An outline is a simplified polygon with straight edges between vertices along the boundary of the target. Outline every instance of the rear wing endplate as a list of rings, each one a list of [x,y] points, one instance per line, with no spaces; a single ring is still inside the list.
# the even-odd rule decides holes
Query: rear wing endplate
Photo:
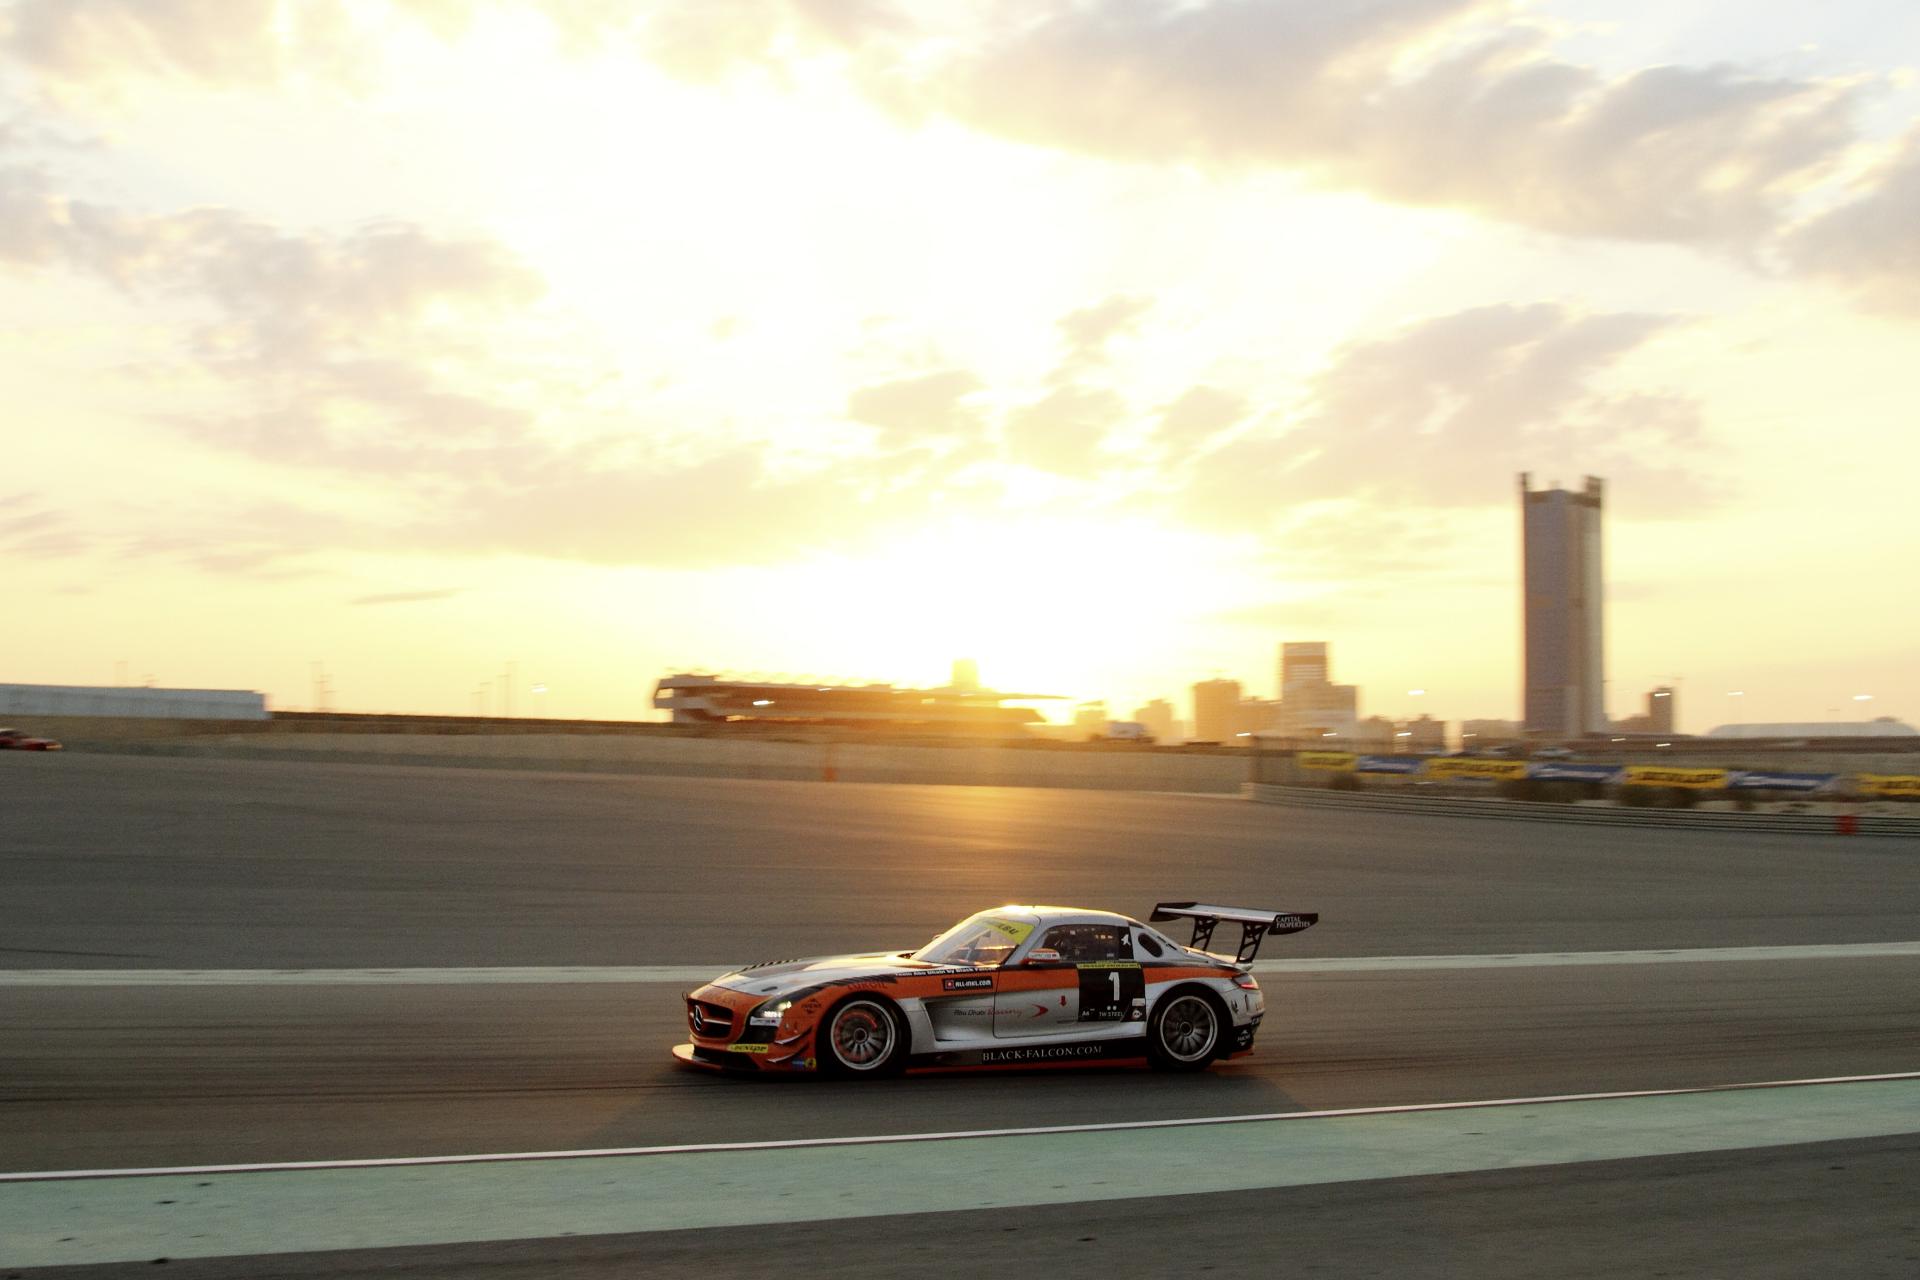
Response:
[[[1306,912],[1268,911],[1185,902],[1163,902],[1156,905],[1149,918],[1153,923],[1190,918],[1193,922],[1192,948],[1203,950],[1211,945],[1214,928],[1222,921],[1240,925],[1242,936],[1236,955],[1236,963],[1247,964],[1255,958],[1264,937],[1301,932],[1318,922],[1318,913]]]

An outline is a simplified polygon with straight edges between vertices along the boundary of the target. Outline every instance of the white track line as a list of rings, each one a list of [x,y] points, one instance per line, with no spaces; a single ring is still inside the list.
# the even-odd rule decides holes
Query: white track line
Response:
[[[1419,1113],[1681,1096],[1783,1088],[1920,1080],[1920,1071],[1736,1083],[1679,1088],[1602,1092],[1288,1112],[1032,1127],[640,1147],[289,1162],[0,1173],[0,1183],[173,1176],[188,1176],[503,1163],[765,1151],[1146,1130]]]
[[[311,985],[451,985],[704,983],[729,970],[724,964],[690,966],[575,966],[430,968],[182,969],[0,969],[0,987]],[[1283,974],[1634,965],[1682,963],[1866,959],[1920,956],[1920,941],[1898,942],[1571,952],[1508,953],[1473,955],[1403,955],[1262,960],[1253,965],[1256,974]]]

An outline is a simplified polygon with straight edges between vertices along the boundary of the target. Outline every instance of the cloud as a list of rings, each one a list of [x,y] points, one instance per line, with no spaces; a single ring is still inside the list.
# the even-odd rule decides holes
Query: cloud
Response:
[[[1303,401],[1265,426],[1192,460],[1181,502],[1190,519],[1240,527],[1305,504],[1345,499],[1390,507],[1480,506],[1509,501],[1513,472],[1526,470],[1603,474],[1643,505],[1684,510],[1709,499],[1712,489],[1694,470],[1703,428],[1698,404],[1677,395],[1609,389],[1602,381],[1622,359],[1675,324],[1673,317],[1642,314],[1587,314],[1543,304],[1481,307],[1408,325],[1384,337],[1348,345],[1312,380]]]
[[[487,10],[517,11],[542,16],[567,47],[583,48],[631,25],[633,16],[616,0],[162,0],[15,0],[0,21],[0,49],[62,95],[97,90],[140,79],[182,80],[217,89],[269,86],[305,80],[356,93],[380,79],[382,44],[398,26],[413,25],[447,42],[456,40]]]
[[[1785,254],[1793,270],[1838,286],[1873,308],[1920,317],[1920,128],[1909,133],[1884,164],[1863,181],[1857,197],[1809,221],[1786,240]]]
[[[1058,0],[1021,7],[1022,20],[1005,22],[895,91],[920,111],[946,114],[1005,138],[1127,162],[1300,172],[1328,187],[1357,190],[1405,204],[1453,208],[1553,233],[1696,244],[1746,244],[1776,226],[1787,202],[1813,182],[1850,142],[1851,87],[1816,81],[1750,75],[1729,67],[1657,67],[1614,77],[1551,56],[1542,35],[1499,0],[1373,0],[1288,4],[1254,0],[1150,0],[1098,5]]]
[[[623,0],[12,0],[11,10],[0,17],[0,50],[62,95],[101,90],[139,79],[182,80],[217,89],[261,87],[305,80],[351,94],[367,91],[393,73],[383,62],[384,44],[396,30],[411,26],[445,42],[455,42],[488,14],[530,15],[545,21],[563,52],[588,53],[631,38],[661,69],[686,80],[709,82],[795,54],[858,48],[877,36],[908,31],[908,25],[885,0],[664,0],[642,7]]]
[[[1203,444],[1213,436],[1244,420],[1251,408],[1243,395],[1202,384],[1191,387],[1161,409],[1156,433],[1161,442],[1183,453]]]
[[[745,445],[702,460],[675,465],[582,466],[565,453],[553,454],[539,470],[505,483],[468,485],[393,534],[409,545],[460,552],[500,551],[603,564],[643,564],[702,567],[741,563],[773,563],[853,541],[889,523],[923,516],[928,496],[922,485],[887,487],[883,474],[854,461],[791,476],[771,474],[760,450]]]
[[[1129,410],[1124,400],[1111,389],[1068,385],[1055,388],[1036,401],[1014,408],[1007,416],[1002,433],[1009,457],[1018,462],[1065,475],[1084,475],[1092,470],[1097,450],[1110,431],[1126,419]]]
[[[930,437],[970,436],[980,430],[980,417],[964,403],[966,397],[981,389],[983,384],[972,372],[962,369],[946,369],[859,387],[847,399],[846,414],[851,420],[880,428],[882,444],[899,445],[922,441]]]
[[[540,276],[501,245],[481,238],[436,236],[413,224],[386,222],[335,232],[284,230],[221,208],[153,215],[68,198],[43,169],[17,167],[0,172],[0,261],[24,268],[64,269],[106,280],[138,305],[183,301],[211,317],[186,329],[183,355],[238,393],[238,409],[169,421],[207,440],[275,461],[368,469],[401,468],[436,453],[513,465],[511,444],[531,423],[530,411],[467,389],[492,362],[474,348],[475,332],[536,302],[545,287]]]
[[[1154,304],[1154,298],[1141,295],[1115,294],[1094,305],[1068,313],[1057,323],[1069,347],[1070,357],[1102,363],[1107,360],[1107,345],[1115,339],[1136,332],[1141,321]]]
[[[907,35],[912,26],[887,0],[670,0],[652,6],[640,36],[641,49],[667,73],[693,82],[714,82],[744,70],[778,66],[786,57],[823,51],[851,51],[882,37]]]
[[[67,515],[47,506],[40,495],[22,492],[0,496],[0,555],[39,559],[60,557],[82,553],[93,544],[94,539],[74,526]]]
[[[353,598],[348,603],[352,606],[375,606],[427,602],[451,598],[461,593],[456,588],[371,594]]]

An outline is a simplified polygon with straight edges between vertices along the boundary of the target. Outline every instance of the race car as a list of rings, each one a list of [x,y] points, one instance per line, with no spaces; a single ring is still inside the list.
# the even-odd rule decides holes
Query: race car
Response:
[[[32,751],[58,751],[63,749],[61,743],[55,740],[30,736],[15,728],[0,728],[0,750],[8,749]]]
[[[1250,967],[1265,936],[1300,932],[1318,922],[1318,914],[1163,901],[1149,915],[1152,922],[1191,920],[1191,941],[1184,945],[1138,920],[1104,911],[1049,906],[1009,905],[971,915],[915,951],[765,962],[730,973],[684,995],[691,1040],[673,1047],[675,1059],[690,1066],[744,1072],[874,1078],[912,1070],[958,1070],[1142,1062],[1166,1071],[1200,1071],[1217,1059],[1250,1053],[1264,1013],[1264,998]],[[1221,923],[1239,927],[1239,944],[1233,955],[1206,950]]]

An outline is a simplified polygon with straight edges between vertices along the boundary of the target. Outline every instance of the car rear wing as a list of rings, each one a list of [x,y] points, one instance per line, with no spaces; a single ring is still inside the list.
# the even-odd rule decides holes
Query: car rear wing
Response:
[[[1318,913],[1304,912],[1268,911],[1185,902],[1163,902],[1156,905],[1149,918],[1154,923],[1186,918],[1193,921],[1192,948],[1204,951],[1211,943],[1215,927],[1222,921],[1240,925],[1242,936],[1236,955],[1236,963],[1247,964],[1253,961],[1265,936],[1298,933],[1318,923]]]

